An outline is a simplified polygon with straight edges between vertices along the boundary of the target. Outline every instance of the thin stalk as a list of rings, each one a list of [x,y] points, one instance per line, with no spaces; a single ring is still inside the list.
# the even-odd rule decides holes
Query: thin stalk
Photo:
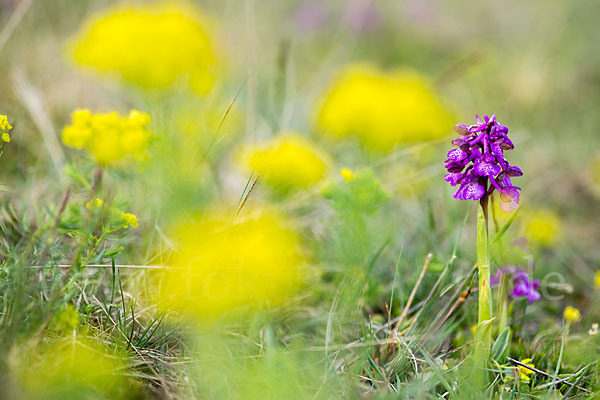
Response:
[[[499,320],[498,333],[500,333],[506,328],[508,320],[508,312],[509,304],[508,291],[510,282],[510,278],[507,274],[503,274],[500,279],[498,293],[498,316]]]
[[[480,207],[478,208],[477,223],[477,258],[479,277],[479,306],[478,323],[491,319],[492,315],[492,300],[490,282],[490,262],[488,242],[489,241],[488,222],[488,214],[487,210],[488,206],[487,196],[481,199]]]
[[[484,196],[481,200],[478,208],[477,221],[477,259],[479,280],[478,319],[478,323],[476,331],[476,345],[474,357],[475,367],[476,381],[482,385],[487,382],[485,370],[488,359],[491,346],[491,329],[490,325],[492,317],[492,297],[490,283],[490,268],[488,218],[488,196]]]

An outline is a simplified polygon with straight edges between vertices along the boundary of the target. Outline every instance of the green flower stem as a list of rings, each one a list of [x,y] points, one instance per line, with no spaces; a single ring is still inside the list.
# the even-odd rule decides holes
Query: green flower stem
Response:
[[[479,372],[478,374],[482,383],[485,381],[483,371],[489,357],[489,353],[491,346],[491,331],[490,327],[492,316],[492,297],[490,283],[490,271],[489,248],[488,243],[489,239],[488,222],[488,199],[485,195],[481,200],[478,208],[477,221],[477,260],[479,277],[478,322],[478,327],[476,337],[478,343],[476,347],[475,356],[475,365]]]
[[[477,259],[479,275],[479,315],[478,322],[489,320],[492,316],[492,300],[490,284],[490,271],[489,250],[488,243],[489,237],[487,219],[487,199],[482,199],[480,207],[478,207],[477,224]]]

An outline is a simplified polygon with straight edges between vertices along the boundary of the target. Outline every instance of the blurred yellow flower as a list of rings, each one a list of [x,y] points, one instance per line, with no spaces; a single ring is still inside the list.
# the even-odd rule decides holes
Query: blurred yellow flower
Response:
[[[42,399],[108,398],[121,398],[125,397],[120,392],[127,383],[123,375],[116,372],[124,368],[124,363],[116,357],[109,355],[105,349],[90,340],[78,338],[62,339],[48,346],[33,349],[30,354],[20,356],[24,357],[16,367],[16,371],[29,398]]]
[[[567,306],[564,310],[563,315],[566,321],[572,322],[576,322],[580,320],[581,319],[581,315],[580,311],[576,308],[569,306]]]
[[[111,9],[90,18],[81,30],[71,45],[70,52],[73,59],[77,64],[88,67],[101,74],[117,74],[125,81],[146,89],[167,89],[180,80],[186,80],[190,88],[198,93],[207,93],[214,83],[216,68],[216,54],[207,28],[208,22],[200,10],[189,5],[163,4],[128,6]]]
[[[300,280],[299,267],[306,262],[300,247],[300,238],[283,215],[273,210],[245,208],[233,223],[234,210],[217,210],[207,214],[204,218],[191,219],[178,227],[175,235],[178,241],[177,254],[173,261],[175,268],[169,271],[161,296],[165,307],[180,310],[200,318],[210,318],[241,306],[276,305],[281,303],[294,291]]]
[[[315,146],[295,133],[287,133],[273,139],[265,144],[249,148],[243,155],[243,161],[248,168],[260,174],[265,183],[277,189],[284,191],[294,188],[306,188],[318,182],[324,177],[327,167],[326,158]]]
[[[134,228],[138,228],[138,220],[137,216],[131,213],[129,213],[121,212],[121,217],[125,222],[123,225],[124,228],[128,228],[130,226]]]
[[[562,225],[561,221],[557,215],[551,211],[547,210],[538,210],[528,214],[525,225],[525,235],[531,242],[539,244],[543,246],[551,246],[557,242],[560,237],[562,229]]]
[[[346,182],[350,182],[355,176],[354,172],[351,170],[347,168],[343,168],[340,170],[340,174],[342,177]]]
[[[65,145],[79,149],[86,148],[94,157],[99,164],[108,165],[116,162],[128,156],[132,156],[138,159],[143,159],[146,155],[146,151],[151,134],[147,127],[150,122],[150,115],[132,109],[129,115],[122,117],[116,112],[93,114],[88,109],[77,109],[72,114],[72,124],[64,128],[62,134],[62,140]]]
[[[6,115],[0,115],[0,130],[2,130],[7,131],[12,129],[12,127],[10,123],[9,124],[8,119]]]
[[[522,366],[518,366],[519,374],[519,376],[522,381],[529,382],[530,380],[529,374],[530,376],[536,372]],[[531,358],[527,358],[520,361],[520,362],[530,367],[535,368],[535,364],[531,363],[532,359]]]
[[[427,79],[416,72],[404,71],[385,73],[372,66],[366,65],[351,65],[343,69],[326,93],[317,112],[316,121],[319,128],[326,134],[339,139],[351,137],[358,137],[366,147],[379,151],[389,151],[399,144],[415,143],[440,138],[449,133],[454,121],[451,113],[436,95]]]
[[[86,204],[86,208],[89,209],[98,208],[102,207],[103,203],[103,200],[99,199],[94,199],[96,200],[91,200]]]
[[[6,115],[0,115],[0,130],[6,131],[1,134],[1,138],[3,142],[9,143],[11,139],[10,135],[7,131],[11,130],[12,128],[11,124],[8,121],[8,119]]]
[[[595,288],[600,289],[600,271],[595,272],[594,283]]]

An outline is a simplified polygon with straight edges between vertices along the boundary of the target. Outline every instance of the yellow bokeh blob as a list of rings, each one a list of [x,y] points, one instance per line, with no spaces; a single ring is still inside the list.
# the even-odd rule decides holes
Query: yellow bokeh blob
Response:
[[[208,27],[208,23],[201,10],[188,5],[160,3],[162,4],[128,6],[111,9],[94,16],[87,21],[72,43],[70,49],[72,59],[78,64],[89,68],[101,74],[117,75],[125,81],[146,89],[167,89],[179,80],[185,79],[192,90],[198,93],[207,93],[214,84],[217,58]]]
[[[247,149],[243,154],[243,162],[247,168],[259,174],[261,181],[277,189],[284,191],[294,188],[306,188],[319,182],[325,175],[327,168],[326,156],[313,144],[294,133],[286,133],[273,139],[266,143]]]
[[[562,222],[558,215],[548,210],[537,210],[527,214],[525,225],[525,236],[533,243],[545,246],[553,246],[560,238],[562,230]]]
[[[193,218],[177,228],[175,234],[178,242],[177,253],[173,260],[173,269],[169,270],[160,297],[162,306],[201,318],[210,318],[242,306],[276,305],[281,303],[293,293],[300,281],[299,267],[305,263],[305,258],[300,246],[300,238],[283,215],[273,210],[244,208],[234,222],[235,210],[218,210],[208,213],[202,218]]]
[[[31,351],[20,350],[15,356],[12,368],[20,383],[24,392],[32,398],[39,399],[126,398],[127,379],[120,373],[125,367],[125,363],[119,358],[107,352],[103,347],[88,339],[78,337],[61,339],[51,344],[37,347]]]
[[[368,148],[378,151],[391,151],[399,144],[408,144],[437,139],[447,135],[455,122],[450,111],[445,107],[435,93],[426,77],[411,71],[383,72],[372,66],[359,64],[349,66],[342,70],[324,95],[316,116],[317,126],[323,133],[338,139],[356,137]]]

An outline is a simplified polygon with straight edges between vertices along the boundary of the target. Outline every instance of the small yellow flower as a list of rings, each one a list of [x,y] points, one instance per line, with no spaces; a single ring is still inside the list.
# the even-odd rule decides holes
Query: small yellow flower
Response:
[[[535,372],[529,369],[522,366],[518,366],[519,374],[520,379],[523,381],[528,382],[530,381],[530,377],[527,375],[531,375],[535,373]],[[532,359],[531,358],[527,358],[520,361],[521,363],[533,368],[535,368],[535,364],[531,363]]]
[[[8,132],[4,132],[1,137],[4,142],[9,143],[11,139],[11,138]]]
[[[595,288],[600,289],[600,271],[595,272],[594,283]]]
[[[8,121],[8,119],[6,115],[0,115],[0,130],[2,130],[7,131],[12,129],[12,127]]]
[[[121,212],[121,218],[126,221],[123,225],[124,228],[128,228],[130,226],[134,228],[138,228],[138,220],[137,216],[131,213],[129,213]]]
[[[581,319],[581,315],[580,311],[576,308],[569,306],[567,306],[564,310],[563,315],[566,321],[571,322],[576,322],[580,320]]]
[[[343,168],[340,170],[340,174],[342,177],[346,182],[350,182],[355,177],[355,173],[351,170],[347,168]]]
[[[96,200],[91,200],[86,204],[86,208],[88,209],[97,208],[101,208],[103,205],[103,200],[99,199],[94,199]]]

